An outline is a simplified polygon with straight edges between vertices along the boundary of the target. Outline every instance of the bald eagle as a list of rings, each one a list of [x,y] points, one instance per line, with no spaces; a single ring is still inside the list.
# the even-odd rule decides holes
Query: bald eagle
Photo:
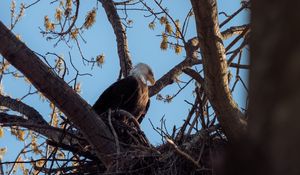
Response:
[[[93,106],[93,108],[99,116],[100,115],[105,112],[109,109],[113,110],[122,109],[130,113],[141,123],[149,107],[150,103],[148,92],[148,87],[147,82],[149,81],[153,86],[155,83],[155,81],[153,73],[151,69],[148,65],[143,63],[139,63],[131,70],[129,76],[114,83],[104,91],[96,102]]]

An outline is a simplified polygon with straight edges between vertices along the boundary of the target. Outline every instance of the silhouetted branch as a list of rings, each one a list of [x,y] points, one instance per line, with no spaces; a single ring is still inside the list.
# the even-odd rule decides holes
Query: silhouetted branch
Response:
[[[5,127],[9,127],[16,126],[23,127],[36,132],[54,141],[55,142],[60,142],[67,145],[72,145],[76,144],[79,145],[84,143],[87,144],[83,139],[77,136],[62,129],[51,126],[48,124],[43,124],[36,122],[33,120],[28,120],[26,119],[22,116],[6,114],[7,113],[0,113],[0,126]]]
[[[25,115],[27,118],[28,116],[28,120],[33,121],[37,124],[45,125],[49,125],[48,124],[39,113],[38,111],[37,111],[33,108],[20,101],[13,99],[7,96],[4,96],[0,94],[0,106],[3,106],[11,109]]]
[[[242,6],[235,12],[231,15],[224,21],[221,23],[219,27],[221,28],[230,21],[243,10],[248,7],[248,2],[246,2],[242,3]]]
[[[107,166],[112,162],[112,158],[104,155],[113,154],[115,145],[113,139],[112,134],[104,123],[85,101],[66,83],[56,75],[23,43],[14,36],[5,26],[1,21],[0,23],[0,38],[1,42],[0,47],[0,52],[12,65],[26,76],[35,87],[39,91],[59,108],[82,132],[84,136],[95,149],[98,158]]]

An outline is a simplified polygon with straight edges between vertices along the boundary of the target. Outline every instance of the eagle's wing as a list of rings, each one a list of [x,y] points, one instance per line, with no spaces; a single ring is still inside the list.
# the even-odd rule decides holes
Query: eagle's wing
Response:
[[[137,91],[138,89],[138,81],[133,77],[129,77],[122,79],[114,83],[104,91],[93,106],[93,108],[96,112],[99,116],[100,115],[104,112],[106,112],[109,108],[114,109],[124,109],[124,105],[125,106],[125,110],[131,102],[132,104],[131,100],[135,100],[134,99],[138,93]]]
[[[149,108],[151,102],[149,97],[149,99],[147,103],[146,107],[143,114],[142,114],[138,120],[139,123],[141,123],[145,116]]]

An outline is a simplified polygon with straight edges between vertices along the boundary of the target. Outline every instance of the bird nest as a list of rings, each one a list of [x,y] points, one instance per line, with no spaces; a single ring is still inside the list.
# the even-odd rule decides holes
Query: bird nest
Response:
[[[190,135],[178,134],[173,136],[163,135],[162,133],[163,142],[161,145],[155,146],[151,145],[143,132],[140,128],[138,122],[131,116],[123,111],[107,113],[106,112],[107,120],[104,120],[110,128],[115,138],[117,147],[117,152],[115,155],[111,155],[114,159],[114,164],[104,173],[119,174],[181,174],[202,174],[204,175],[215,174],[216,170],[222,161],[225,145],[227,144],[227,140],[221,131],[219,125],[211,126],[210,128],[202,129],[195,133]]]
[[[59,172],[63,174],[150,174],[177,175],[193,174],[208,175],[215,174],[223,160],[224,148],[227,143],[227,139],[222,132],[219,125],[213,125],[209,127],[203,128],[191,134],[185,132],[181,132],[174,129],[172,134],[169,135],[167,131],[159,130],[162,140],[162,144],[154,146],[148,140],[134,117],[126,111],[119,110],[117,111],[109,111],[99,116],[106,124],[113,134],[116,150],[114,154],[108,155],[113,162],[109,168],[105,167],[103,163],[99,160],[91,146],[87,142],[79,143],[82,145],[74,145],[70,146],[56,143],[49,140],[46,142],[50,145],[72,152],[74,156],[80,159],[79,166],[69,166],[66,162],[65,166],[55,169],[40,168],[35,166],[35,169],[48,174],[56,174]]]

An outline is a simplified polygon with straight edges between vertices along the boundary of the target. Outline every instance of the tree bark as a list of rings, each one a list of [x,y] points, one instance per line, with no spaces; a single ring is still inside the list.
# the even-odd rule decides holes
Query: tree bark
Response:
[[[91,108],[91,106],[84,101],[73,89],[60,78],[35,55],[25,44],[18,40],[4,24],[0,20],[0,52],[6,60],[10,62],[12,65],[26,76],[35,87],[39,91],[59,108],[82,132],[86,138],[95,150],[99,159],[107,166],[113,161],[109,154],[114,154],[116,150],[113,137],[109,129],[95,112]]]
[[[195,16],[198,36],[203,64],[205,79],[205,90],[207,94],[209,100],[211,104],[216,112],[217,117],[228,139],[232,141],[235,140],[239,140],[245,133],[247,124],[244,116],[233,99],[228,85],[227,67],[227,63],[224,46],[222,42],[222,36],[219,28],[218,19],[217,4],[215,0],[191,0],[192,5]]]
[[[300,168],[299,164],[300,160],[300,142],[299,137],[300,129],[299,125],[300,121],[299,115],[300,93],[300,37],[299,33],[300,29],[298,12],[300,7],[300,1],[295,0],[287,2],[279,0],[270,1],[252,0],[252,18],[251,59],[250,84],[249,123],[249,136],[243,144],[235,145],[234,150],[231,155],[230,165],[231,169],[227,170],[227,174],[262,174],[283,175],[281,174],[293,175],[300,174]]]
[[[0,113],[0,126],[18,126],[23,127],[36,132],[43,135],[49,139],[53,141],[58,143],[62,143],[66,145],[76,145],[84,147],[89,144],[78,135],[73,134],[67,130],[62,129],[51,126],[42,116],[38,111],[22,102],[11,98],[7,96],[2,96],[0,93],[0,105],[8,108],[23,115],[10,115],[6,113]]]
[[[132,68],[132,64],[131,59],[129,53],[127,38],[125,30],[123,26],[120,18],[118,14],[115,6],[113,1],[111,0],[98,0],[101,2],[104,9],[106,13],[108,19],[111,24],[113,29],[116,36],[117,45],[119,58],[120,60],[120,65],[123,76],[126,77],[129,75],[130,71]]]

